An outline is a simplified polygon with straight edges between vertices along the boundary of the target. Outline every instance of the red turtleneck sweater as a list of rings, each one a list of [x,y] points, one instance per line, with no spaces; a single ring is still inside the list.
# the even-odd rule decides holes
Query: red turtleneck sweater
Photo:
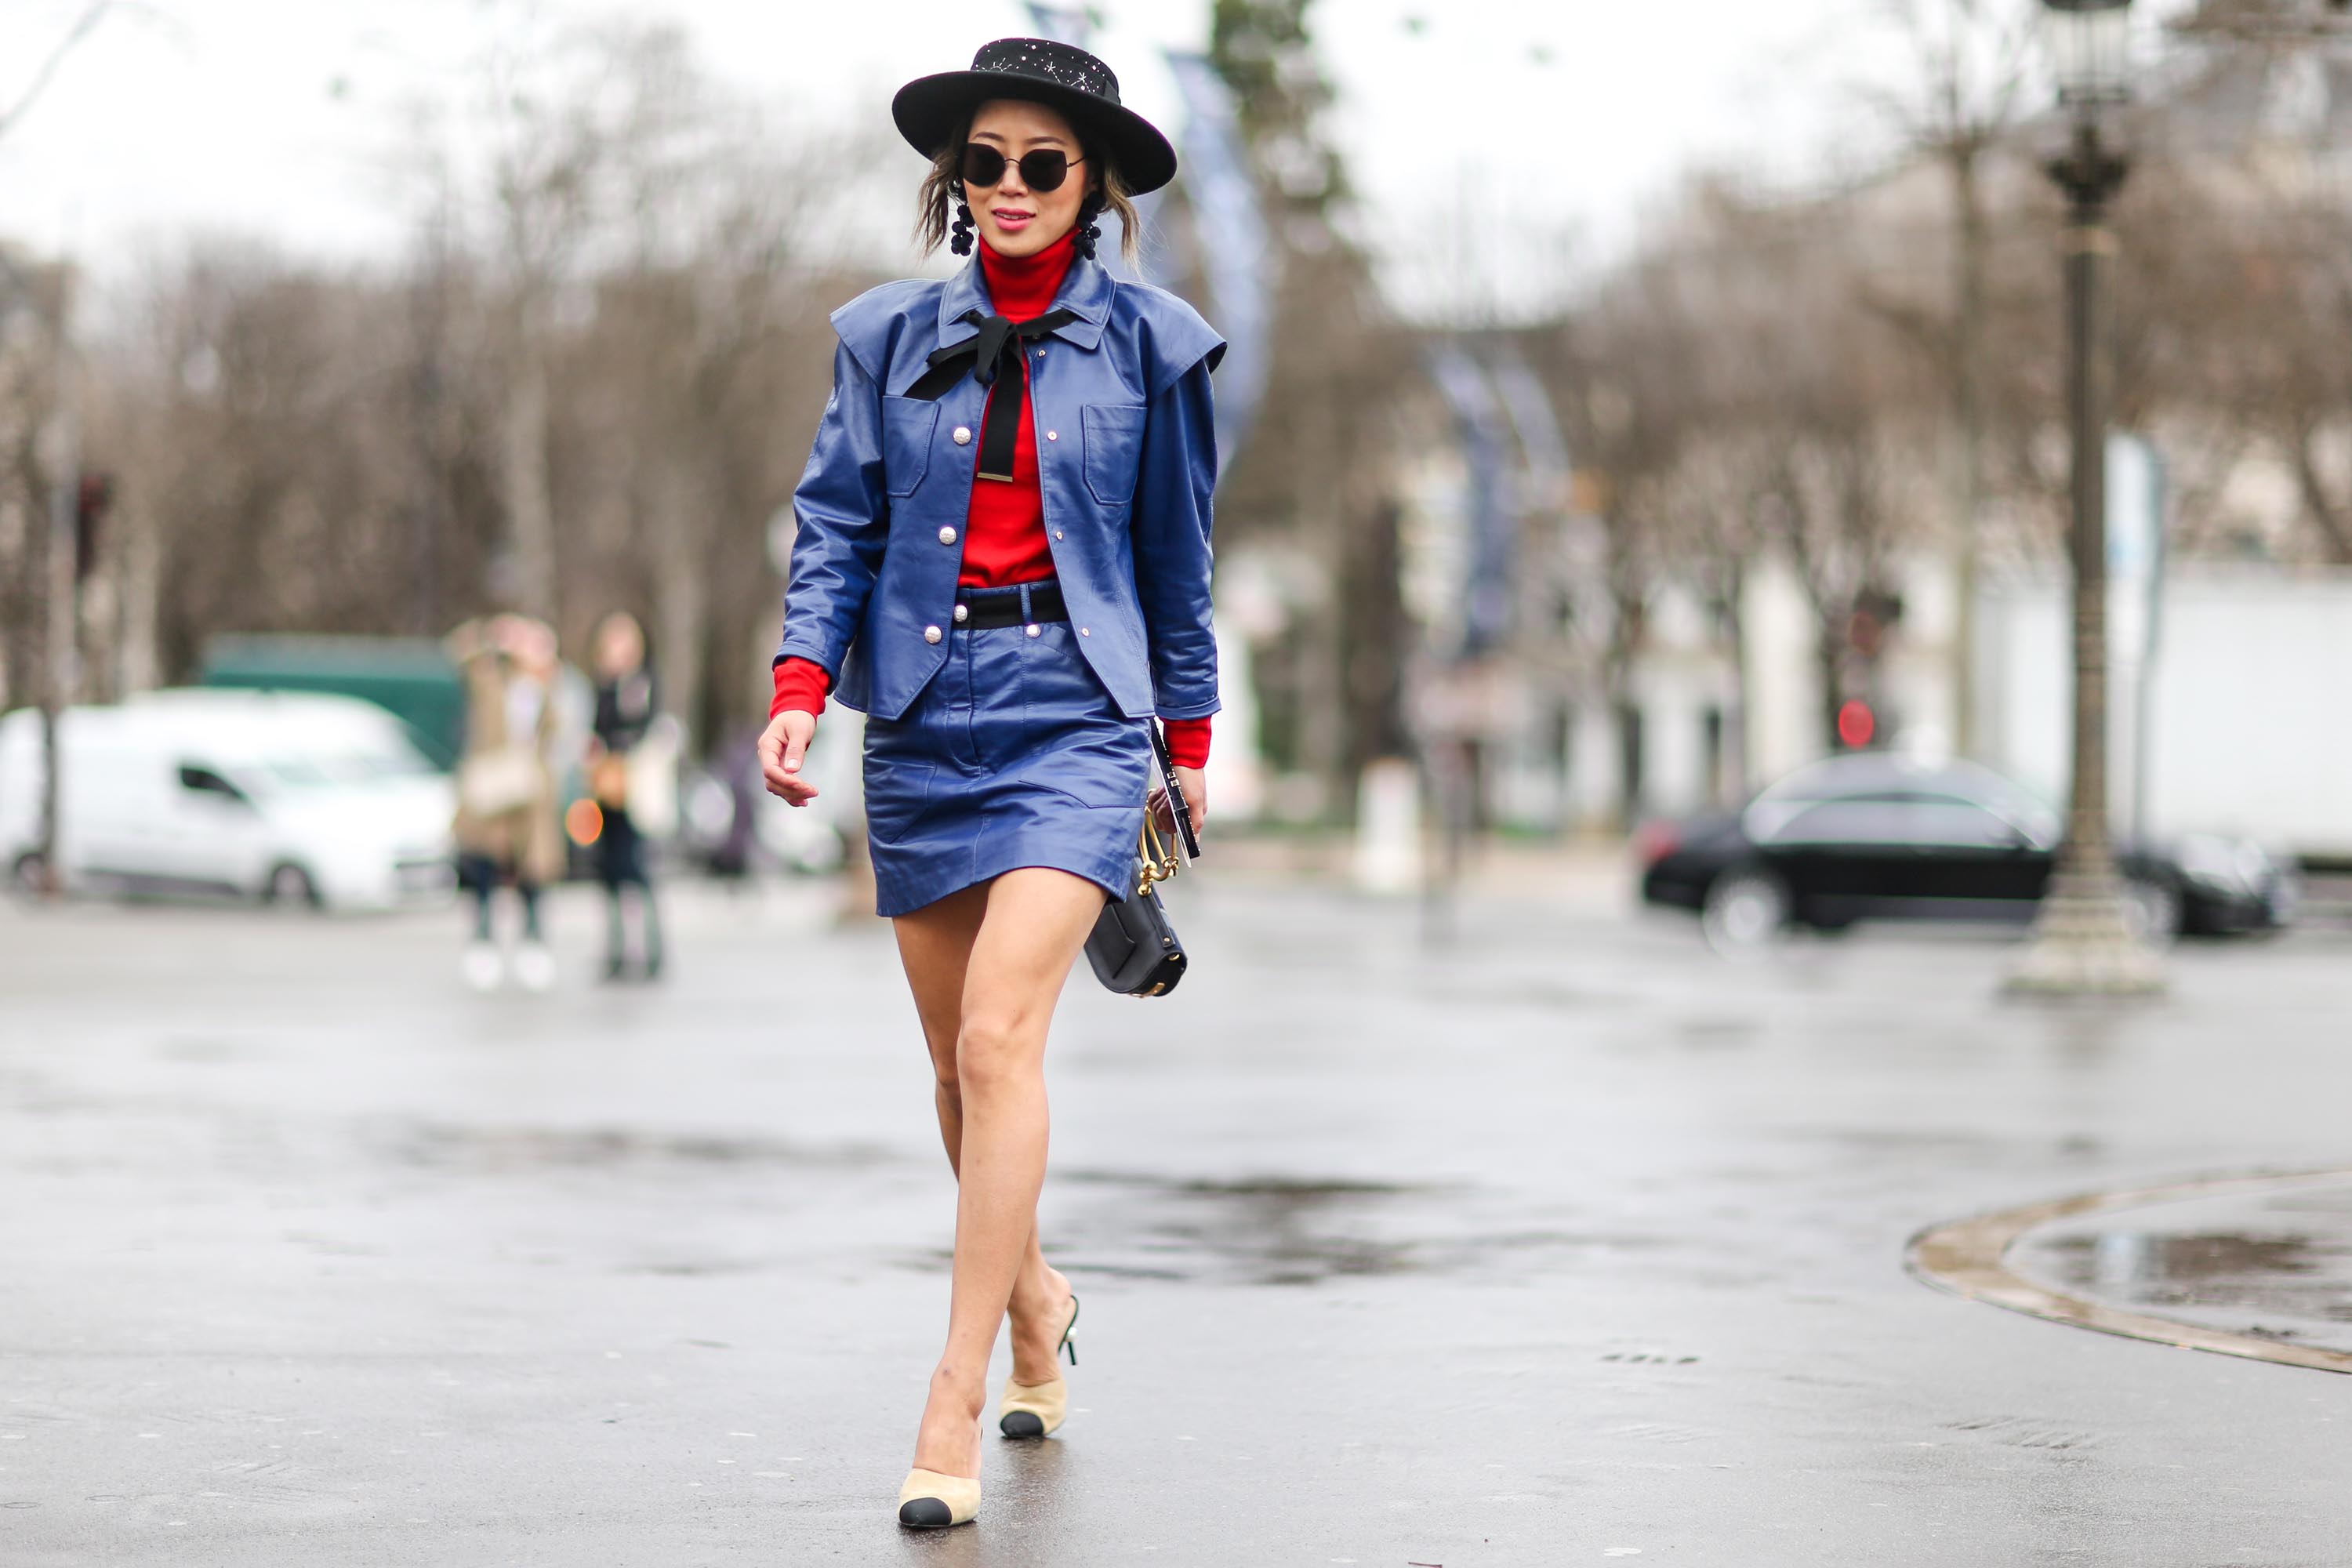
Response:
[[[959,586],[991,588],[1052,578],[1055,569],[1044,521],[1034,401],[1024,405],[1030,416],[1018,421],[1011,483],[975,479],[968,515]],[[978,249],[994,311],[1018,322],[1048,312],[1075,256],[1074,236],[1067,234],[1031,258],[1003,258],[981,240]],[[1031,361],[1025,355],[1022,361],[1024,377]]]
[[[1024,418],[1018,425],[1012,483],[975,479],[965,527],[960,587],[998,587],[1049,579],[1055,572],[1044,521],[1034,418]],[[981,240],[980,257],[991,300],[996,312],[1019,322],[1048,312],[1075,256],[1074,235],[1068,234],[1032,257],[1006,258]],[[771,717],[792,709],[820,714],[831,683],[821,666],[795,656],[776,664]],[[1171,754],[1178,766],[1204,766],[1210,747],[1210,718],[1164,721]]]

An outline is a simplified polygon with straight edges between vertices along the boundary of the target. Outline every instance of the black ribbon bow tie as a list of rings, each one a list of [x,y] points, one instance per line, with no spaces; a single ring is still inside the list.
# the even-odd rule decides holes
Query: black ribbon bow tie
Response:
[[[1015,445],[1025,398],[1026,376],[1024,360],[1027,343],[1080,318],[1072,310],[1063,307],[1027,321],[1015,322],[1002,314],[985,315],[975,308],[961,319],[978,329],[975,338],[934,351],[928,358],[929,369],[906,394],[908,397],[933,402],[962,378],[968,368],[976,383],[991,390],[983,410],[977,478],[1009,482],[1013,479]],[[1002,388],[994,384],[1002,375],[1006,383]]]

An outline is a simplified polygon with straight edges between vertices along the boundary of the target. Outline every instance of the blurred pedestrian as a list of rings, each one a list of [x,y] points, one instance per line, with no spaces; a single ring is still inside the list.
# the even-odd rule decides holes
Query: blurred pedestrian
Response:
[[[520,907],[522,930],[512,964],[514,978],[528,990],[545,991],[556,972],[541,930],[541,889],[562,875],[566,855],[558,810],[556,775],[549,755],[561,721],[556,709],[557,637],[547,625],[520,616],[504,615],[467,622],[449,634],[444,646],[460,668],[467,696],[465,742],[458,771],[458,804],[454,828],[459,854],[460,881],[475,900],[475,929],[462,959],[461,973],[476,989],[495,989],[506,971],[494,924],[494,896],[500,884],[512,886]]]
[[[644,745],[657,716],[658,689],[647,660],[646,638],[638,623],[625,613],[614,612],[599,623],[593,643],[596,680],[595,712],[588,761],[589,785],[602,817],[597,847],[598,873],[607,895],[608,935],[604,973],[608,979],[623,979],[628,969],[624,906],[625,891],[634,899],[639,912],[643,974],[649,980],[658,977],[665,961],[660,921],[647,868],[645,837],[632,809],[632,758]]]
[[[727,815],[723,829],[707,837],[704,864],[710,875],[739,893],[748,886],[757,843],[758,816],[764,799],[759,752],[760,726],[746,722],[730,731],[727,741],[717,748],[709,763],[709,778],[726,802]]]
[[[1210,593],[1210,499],[1215,471],[1210,379],[1223,343],[1188,305],[1157,288],[1118,281],[1095,259],[1098,217],[1115,213],[1133,250],[1140,222],[1129,198],[1172,179],[1176,156],[1160,132],[1118,102],[1117,80],[1099,58],[1056,42],[1006,38],[983,47],[971,69],[910,82],[893,102],[899,131],[933,164],[920,193],[920,237],[978,256],[951,279],[888,284],[835,312],[835,388],[793,501],[798,523],[761,767],[769,789],[797,806],[817,795],[802,765],[828,690],[865,713],[866,816],[880,915],[890,917],[931,1058],[940,1129],[961,1183],[950,1318],[897,1516],[908,1527],[961,1524],[977,1512],[986,1366],[1009,1313],[1013,1373],[998,1410],[1004,1436],[1042,1436],[1061,1425],[1068,1392],[1056,1366],[1076,1321],[1076,1298],[1040,1252],[1035,1215],[1047,1150],[1045,1039],[1062,986],[1107,899],[1127,897],[1152,756],[1146,726],[1164,718],[1184,789],[1203,814],[1209,718],[1218,707]]]

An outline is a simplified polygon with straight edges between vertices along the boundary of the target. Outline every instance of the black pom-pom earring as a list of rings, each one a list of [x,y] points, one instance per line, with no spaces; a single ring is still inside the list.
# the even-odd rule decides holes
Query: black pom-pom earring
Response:
[[[1098,197],[1089,196],[1081,205],[1074,247],[1077,254],[1088,259],[1095,259],[1101,231],[1097,220],[1104,206]]]
[[[969,205],[960,197],[956,204],[956,219],[951,228],[950,247],[953,254],[962,256],[971,254],[973,247],[973,220]]]

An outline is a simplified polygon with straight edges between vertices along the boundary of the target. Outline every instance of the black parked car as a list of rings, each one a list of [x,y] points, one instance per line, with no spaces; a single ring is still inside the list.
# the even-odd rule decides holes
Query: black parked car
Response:
[[[1650,824],[1637,839],[1645,902],[1699,911],[1710,940],[1722,946],[1751,946],[1790,924],[1835,931],[1864,918],[2028,921],[2044,889],[2061,844],[2062,817],[2030,793],[1987,768],[1961,762],[1927,765],[1891,753],[1860,752],[1806,766],[1760,794],[1740,813]],[[2180,932],[2220,933],[2273,930],[2290,919],[2296,893],[2295,875],[2252,841],[2191,834],[2162,846],[2125,843],[2116,854],[2127,888],[2127,911],[2144,935],[2159,942]]]

